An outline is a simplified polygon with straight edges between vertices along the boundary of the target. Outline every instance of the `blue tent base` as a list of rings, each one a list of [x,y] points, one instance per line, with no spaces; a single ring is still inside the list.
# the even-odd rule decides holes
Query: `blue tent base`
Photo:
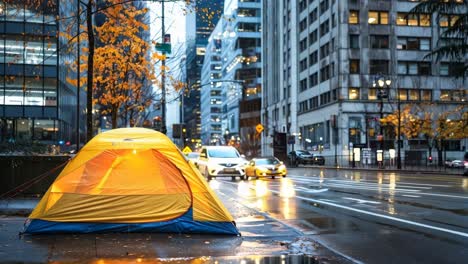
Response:
[[[28,226],[25,229],[24,233],[29,234],[46,234],[69,233],[126,233],[135,232],[158,233],[210,234],[229,235],[240,235],[240,234],[233,222],[206,222],[194,221],[192,215],[192,210],[190,209],[186,214],[176,219],[163,222],[137,223],[89,223],[67,222],[57,222],[38,219],[32,219]]]

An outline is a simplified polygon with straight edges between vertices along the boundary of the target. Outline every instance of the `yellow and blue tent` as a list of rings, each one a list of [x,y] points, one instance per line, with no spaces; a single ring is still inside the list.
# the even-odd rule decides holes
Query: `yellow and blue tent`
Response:
[[[138,128],[125,128],[107,131],[96,136],[70,161],[48,190],[29,217],[29,222],[24,233],[83,233],[106,232],[152,232],[175,233],[200,233],[240,235],[232,217],[216,195],[211,189],[196,168],[189,164],[174,144],[163,134],[150,129]]]

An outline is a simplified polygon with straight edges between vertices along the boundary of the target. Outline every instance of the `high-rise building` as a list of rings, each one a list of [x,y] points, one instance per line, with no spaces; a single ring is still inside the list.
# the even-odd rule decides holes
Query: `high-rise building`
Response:
[[[262,123],[267,129],[263,136],[262,154],[273,154],[271,135],[278,131],[288,133],[289,150],[301,148],[328,156],[326,163],[339,165],[349,162],[352,152],[363,162],[375,163],[377,150],[383,150],[385,159],[391,160],[397,147],[397,132],[390,126],[381,126],[380,119],[408,106],[419,107],[420,111],[413,114],[420,115],[425,111],[433,113],[433,117],[466,104],[468,94],[466,81],[452,76],[464,63],[445,59],[438,61],[424,57],[439,44],[441,30],[449,24],[451,14],[440,14],[441,19],[427,14],[408,15],[409,10],[416,5],[415,1],[375,1],[293,0],[289,1],[264,1],[263,6],[263,81],[264,87],[262,113]],[[423,137],[409,138],[401,136],[401,157],[436,155],[429,150],[435,149],[438,143]],[[448,155],[457,155],[466,149],[466,140],[444,140],[444,148]],[[442,122],[451,122],[449,117]],[[433,124],[441,120],[433,120]]]
[[[261,99],[262,89],[261,58],[261,0],[244,1],[234,0],[227,0],[225,3],[224,12],[222,46],[223,70],[222,69],[223,89],[226,101],[223,103],[225,126],[223,129],[228,136],[235,139],[239,145],[240,150],[248,156],[257,156],[260,152],[260,137],[256,131],[256,127],[260,122]]]
[[[183,114],[186,131],[186,139],[190,142],[201,142],[201,121],[200,98],[200,91],[202,84],[200,80],[206,46],[210,35],[218,21],[222,13],[223,4],[223,0],[197,0],[194,7],[195,11],[187,15],[186,28],[187,39],[186,62],[186,79],[188,91],[185,94],[183,109]]]
[[[76,136],[76,87],[72,87],[65,81],[67,74],[65,61],[69,62],[74,60],[73,49],[69,47],[58,37],[59,27],[56,17],[66,14],[71,15],[76,5],[71,4],[64,6],[60,6],[57,0],[44,0],[41,5],[32,4],[28,1],[1,1],[0,6],[0,32],[2,36],[0,43],[0,141],[19,142],[29,142],[36,140],[45,143],[55,144],[59,141],[69,141],[73,143]]]
[[[201,105],[201,137],[203,145],[216,145],[225,143],[224,133],[222,129],[223,109],[222,104],[224,100],[222,93],[222,71],[223,63],[221,55],[222,47],[223,22],[221,19],[216,26],[208,40],[204,61],[201,74],[201,83],[204,84],[201,88],[201,95],[200,99]]]

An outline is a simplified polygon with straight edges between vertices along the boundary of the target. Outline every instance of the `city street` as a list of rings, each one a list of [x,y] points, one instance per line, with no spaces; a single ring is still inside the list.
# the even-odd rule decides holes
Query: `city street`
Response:
[[[233,181],[229,178],[221,178],[210,181],[210,185],[217,193],[235,219],[242,237],[233,237],[198,235],[138,234],[110,234],[17,236],[26,218],[6,216],[0,218],[0,259],[4,262],[41,262],[54,261],[58,262],[121,261],[141,261],[151,263],[159,261],[185,263],[195,260],[205,263],[237,263],[255,261],[262,263],[280,263],[285,260],[289,263],[302,263],[322,258],[328,263],[465,263],[468,255],[468,178],[456,175],[414,174],[387,173],[374,171],[339,171],[328,169],[306,168],[290,168],[288,177],[272,179],[268,178],[244,181]],[[35,201],[17,201],[22,212],[35,206]]]
[[[278,179],[265,179],[236,182],[217,180],[210,183],[222,195],[228,196],[240,203],[265,213],[298,230],[334,250],[356,261],[367,263],[465,263],[468,258],[468,178],[454,175],[412,174],[404,174],[362,171],[342,171],[299,168],[289,169],[289,177]]]

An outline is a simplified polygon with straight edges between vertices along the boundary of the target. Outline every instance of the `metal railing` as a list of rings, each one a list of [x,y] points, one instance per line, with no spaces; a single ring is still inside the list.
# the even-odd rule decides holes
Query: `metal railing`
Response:
[[[397,169],[397,159],[384,159],[383,163],[378,163],[375,158],[371,159],[369,164],[363,160],[355,160],[353,163],[352,157],[347,155],[327,156],[322,155],[325,159],[325,165],[311,164],[306,164],[305,167],[310,165],[319,167],[322,166],[326,167],[349,168],[374,169]],[[402,170],[427,171],[437,171],[453,173],[463,173],[463,167],[456,167],[440,166],[437,161],[420,161],[416,162],[412,161],[405,161],[404,158],[401,162],[402,166],[401,167]],[[298,167],[302,167],[305,165],[299,164]],[[289,161],[289,166],[294,167],[290,162]]]

